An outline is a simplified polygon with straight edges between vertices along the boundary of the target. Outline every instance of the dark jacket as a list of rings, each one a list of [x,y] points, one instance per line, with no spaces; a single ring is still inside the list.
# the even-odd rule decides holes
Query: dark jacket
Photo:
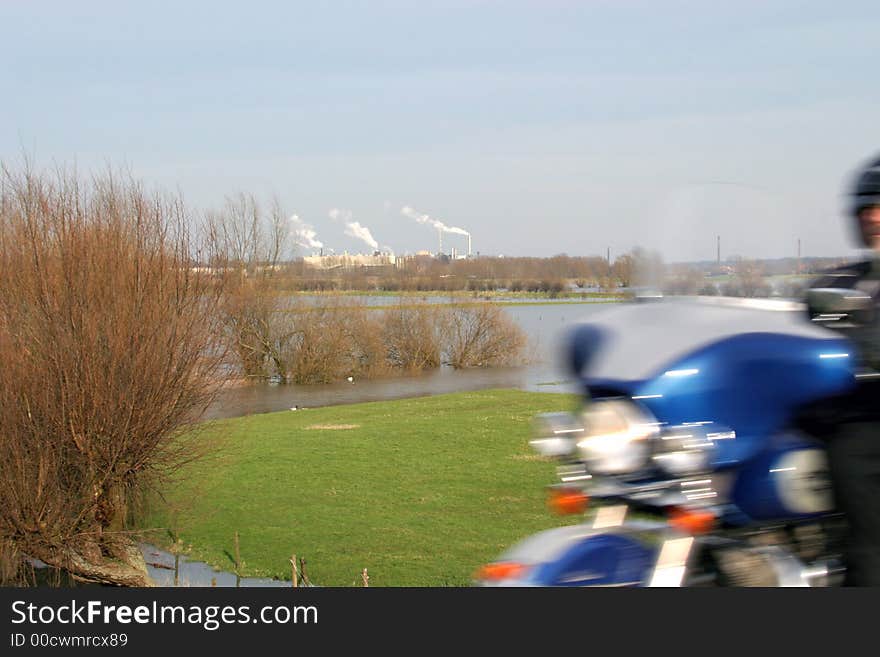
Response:
[[[880,261],[866,260],[823,272],[811,282],[809,288],[836,288],[859,289],[874,298],[875,314],[867,324],[837,329],[843,335],[852,341],[856,348],[859,373],[858,384],[855,391],[841,398],[826,401],[820,409],[812,409],[818,414],[811,419],[818,422],[821,418],[829,423],[828,428],[840,423],[855,422],[880,422],[880,375],[874,377],[871,372],[880,371],[880,265]],[[828,328],[836,329],[832,323]]]

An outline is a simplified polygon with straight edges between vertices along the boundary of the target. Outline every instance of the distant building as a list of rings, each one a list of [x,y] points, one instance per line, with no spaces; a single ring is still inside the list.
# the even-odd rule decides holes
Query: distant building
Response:
[[[359,254],[342,254],[326,255],[306,256],[302,259],[306,265],[319,269],[346,269],[362,267],[381,267],[396,266],[397,262],[397,258],[392,254],[383,254],[379,252],[375,252],[371,255]]]

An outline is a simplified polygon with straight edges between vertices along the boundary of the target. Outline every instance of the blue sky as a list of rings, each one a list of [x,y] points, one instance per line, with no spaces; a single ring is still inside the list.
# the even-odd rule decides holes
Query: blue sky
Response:
[[[800,238],[804,255],[851,254],[853,246],[842,213],[844,184],[858,163],[880,151],[880,83],[880,2],[535,1],[407,2],[131,2],[0,0],[0,158],[15,163],[25,151],[44,164],[75,162],[81,171],[124,163],[148,183],[180,190],[195,207],[217,206],[226,194],[247,190],[265,198],[277,193],[287,210],[313,225],[320,240],[338,251],[367,249],[327,215],[331,208],[346,209],[379,240],[399,252],[437,248],[436,232],[400,214],[404,205],[471,232],[475,252],[506,255],[619,254],[637,245],[661,251],[667,260],[713,259],[716,235],[721,234],[723,253],[757,257],[794,256]],[[465,249],[465,240],[449,235],[443,244]]]

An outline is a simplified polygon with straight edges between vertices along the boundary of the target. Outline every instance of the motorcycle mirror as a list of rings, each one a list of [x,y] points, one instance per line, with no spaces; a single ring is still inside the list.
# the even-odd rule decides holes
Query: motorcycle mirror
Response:
[[[847,288],[816,288],[807,290],[806,303],[811,320],[828,324],[843,323],[849,323],[859,325],[870,323],[873,314],[874,306],[873,299],[868,295],[860,290]]]

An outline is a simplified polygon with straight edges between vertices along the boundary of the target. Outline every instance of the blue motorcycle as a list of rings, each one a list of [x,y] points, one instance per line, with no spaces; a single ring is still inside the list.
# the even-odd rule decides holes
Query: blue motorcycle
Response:
[[[584,514],[583,522],[538,533],[515,545],[475,575],[476,585],[498,586],[826,586],[842,581],[841,537],[844,520],[835,510],[823,439],[828,409],[862,385],[870,385],[879,375],[858,370],[856,348],[841,329],[858,324],[859,313],[867,312],[868,300],[852,290],[823,289],[809,292],[810,321],[801,303],[774,301],[678,299],[626,304],[608,310],[570,329],[563,356],[583,387],[582,401],[575,412],[547,414],[535,418],[532,446],[539,454],[556,459],[559,482],[550,489],[550,503],[559,512]]]

